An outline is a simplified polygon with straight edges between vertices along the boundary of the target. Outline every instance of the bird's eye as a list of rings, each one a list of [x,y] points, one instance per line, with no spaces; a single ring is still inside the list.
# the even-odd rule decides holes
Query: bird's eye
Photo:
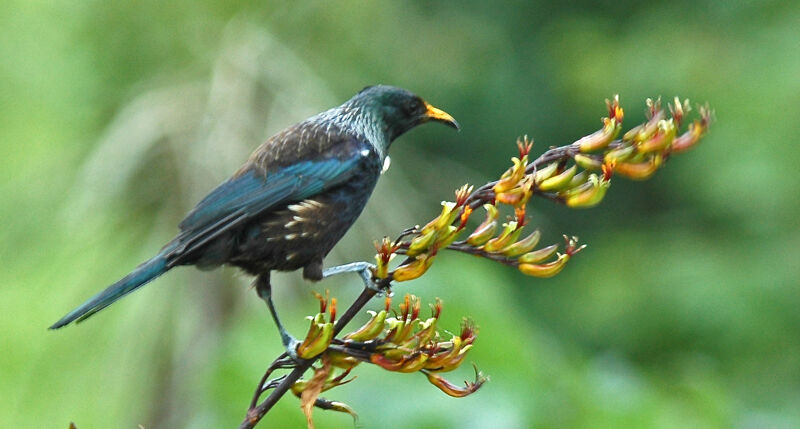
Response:
[[[408,106],[408,113],[413,114],[419,113],[423,109],[423,105],[421,101],[417,99],[412,99]]]

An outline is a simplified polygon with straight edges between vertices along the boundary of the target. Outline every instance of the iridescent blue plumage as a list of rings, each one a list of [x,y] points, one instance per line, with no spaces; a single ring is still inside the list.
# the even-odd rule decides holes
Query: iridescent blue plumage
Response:
[[[84,319],[174,267],[180,265],[195,265],[201,268],[211,268],[224,264],[237,266],[258,277],[257,289],[273,310],[269,296],[269,273],[273,270],[287,271],[303,268],[304,278],[321,280],[323,259],[358,217],[374,188],[390,145],[394,139],[415,126],[431,120],[439,121],[457,127],[452,117],[428,104],[410,92],[389,86],[367,87],[341,106],[326,111],[286,129],[267,140],[233,176],[208,194],[180,223],[180,233],[154,257],[56,322],[51,329]]]

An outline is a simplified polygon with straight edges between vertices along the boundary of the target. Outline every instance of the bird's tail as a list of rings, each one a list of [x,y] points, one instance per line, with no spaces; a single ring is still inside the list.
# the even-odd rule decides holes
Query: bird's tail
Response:
[[[168,266],[166,257],[167,249],[161,251],[158,255],[143,263],[130,273],[94,296],[53,324],[49,329],[57,329],[73,322],[81,322],[95,313],[103,309],[124,296],[149,282],[169,270],[172,266]]]

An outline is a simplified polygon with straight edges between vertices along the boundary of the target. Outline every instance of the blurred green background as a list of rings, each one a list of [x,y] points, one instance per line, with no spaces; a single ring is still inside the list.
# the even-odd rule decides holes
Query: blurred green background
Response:
[[[372,241],[431,218],[462,182],[480,184],[498,176],[508,165],[517,135],[528,134],[538,142],[533,152],[568,143],[600,127],[604,98],[620,93],[628,127],[644,119],[644,98],[677,95],[712,104],[718,120],[699,148],[670,162],[653,180],[636,184],[617,178],[602,206],[577,212],[543,201],[534,201],[533,221],[551,242],[564,233],[577,235],[590,246],[555,279],[530,279],[506,268],[459,254],[441,258],[427,276],[395,289],[445,301],[442,326],[457,330],[461,316],[473,316],[482,331],[470,357],[492,380],[478,394],[459,400],[446,397],[418,375],[393,375],[365,365],[355,370],[360,379],[327,395],[355,407],[364,427],[675,427],[800,428],[799,176],[789,174],[800,162],[800,80],[799,3],[690,1],[648,2],[459,2],[295,2],[213,1],[61,2],[6,0],[0,6],[0,255],[0,420],[4,427],[65,427],[72,420],[81,428],[233,427],[241,421],[257,379],[280,349],[276,331],[246,278],[230,268],[204,273],[179,268],[84,324],[53,333],[45,329],[57,318],[155,252],[177,231],[175,225],[199,198],[234,171],[258,143],[284,127],[345,100],[366,84],[385,83],[406,87],[453,114],[462,124],[462,132],[427,125],[406,135],[393,146],[393,164],[360,221],[325,262],[329,264],[373,258]],[[310,292],[328,287],[344,303],[360,292],[355,277],[310,286],[291,274],[278,277],[276,300],[290,329],[300,335],[316,306]],[[304,427],[298,400],[287,396],[269,415],[264,427]],[[349,416],[316,411],[317,427],[352,427]],[[449,377],[455,381],[473,376],[467,366]]]

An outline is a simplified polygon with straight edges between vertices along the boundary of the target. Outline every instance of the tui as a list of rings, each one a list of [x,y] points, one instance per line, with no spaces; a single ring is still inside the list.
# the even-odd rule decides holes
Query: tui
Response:
[[[411,92],[397,87],[378,85],[365,88],[342,105],[316,115],[276,134],[256,149],[245,164],[230,178],[208,194],[179,225],[180,233],[162,248],[158,254],[66,315],[49,328],[56,329],[75,321],[80,322],[174,267],[181,265],[194,265],[202,269],[213,268],[225,264],[236,266],[255,276],[256,293],[266,302],[279,329],[285,346],[293,356],[294,340],[281,325],[271,299],[270,271],[291,271],[303,268],[304,279],[317,281],[328,275],[351,271],[358,271],[367,284],[370,276],[367,263],[355,263],[323,270],[323,259],[359,216],[374,188],[387,158],[387,151],[394,140],[416,126],[429,121],[438,121],[458,129],[458,125],[452,116],[432,106]]]

